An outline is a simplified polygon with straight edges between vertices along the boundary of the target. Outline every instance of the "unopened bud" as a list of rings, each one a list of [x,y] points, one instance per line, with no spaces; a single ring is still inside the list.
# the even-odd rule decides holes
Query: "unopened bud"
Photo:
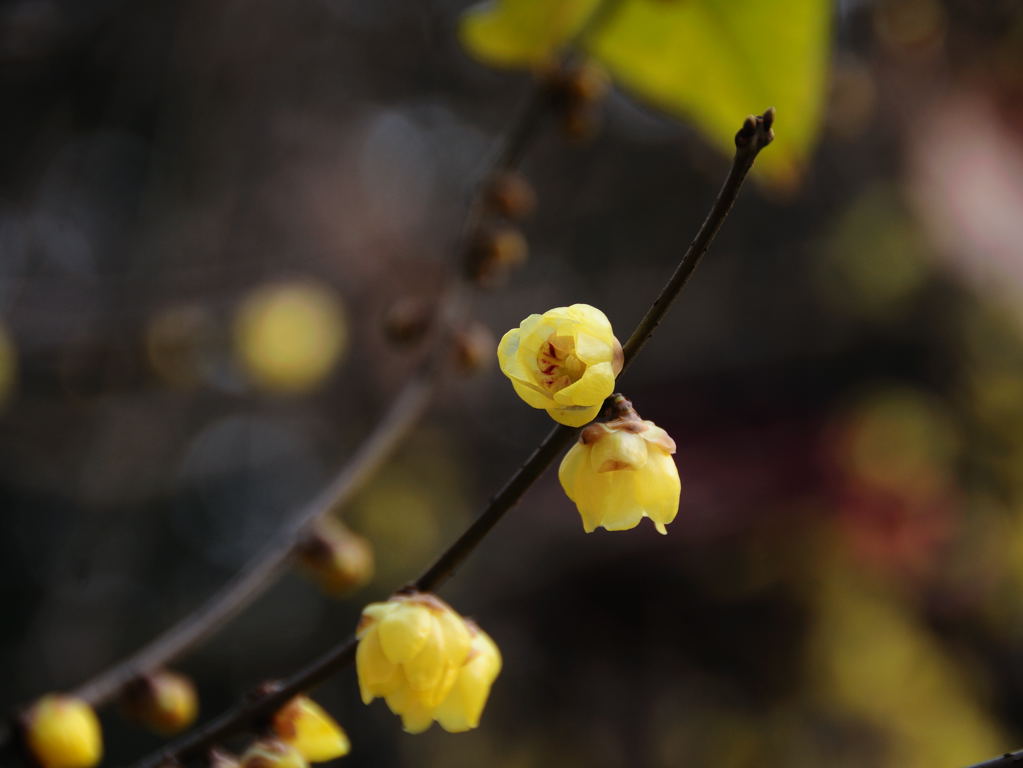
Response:
[[[520,220],[532,213],[536,204],[536,197],[533,189],[529,182],[520,174],[512,171],[508,171],[496,175],[487,186],[485,199],[489,207],[498,214],[512,220]]]
[[[324,762],[346,755],[350,750],[350,742],[344,730],[317,704],[306,696],[296,696],[274,715],[272,725],[275,735],[283,742],[292,746],[300,752],[305,759],[311,762]]]
[[[404,297],[394,302],[388,309],[383,320],[384,331],[389,340],[397,344],[411,344],[422,338],[429,328],[434,316],[434,309],[430,303],[419,297]]]
[[[100,724],[92,708],[85,702],[74,697],[58,694],[50,694],[39,699],[26,714],[24,723],[26,743],[32,755],[42,768],[90,768],[98,763],[102,756],[102,736]]]
[[[499,226],[485,229],[478,234],[470,248],[468,270],[471,277],[483,285],[495,285],[501,281],[510,269],[524,263],[528,255],[528,245],[526,239],[518,229],[510,226]]]
[[[188,677],[166,670],[162,670],[139,677],[128,685],[121,700],[121,707],[126,716],[137,721],[147,728],[161,735],[169,735],[179,732],[194,722],[198,713],[198,698],[194,685]]]
[[[333,596],[343,596],[363,586],[372,579],[374,572],[374,559],[372,547],[367,539],[355,533],[333,518],[323,518],[297,547],[298,561],[303,571],[327,593]]]
[[[570,108],[582,106],[594,105],[603,99],[609,91],[610,85],[610,80],[605,70],[599,65],[591,61],[585,61],[575,64],[567,65],[553,76],[553,85],[557,95],[564,99],[566,106]]]
[[[492,363],[495,358],[496,340],[491,330],[485,324],[475,321],[454,335],[454,347],[456,362],[460,370],[466,373],[474,373]]]
[[[308,768],[308,762],[298,749],[277,739],[265,739],[256,742],[242,755],[240,768]]]

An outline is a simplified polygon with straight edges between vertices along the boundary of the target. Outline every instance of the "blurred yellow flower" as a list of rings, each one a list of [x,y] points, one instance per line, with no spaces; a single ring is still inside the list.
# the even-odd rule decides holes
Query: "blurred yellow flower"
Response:
[[[387,602],[371,604],[364,609],[357,632],[359,640],[356,658],[358,678],[363,701],[368,704],[376,697],[384,697],[392,712],[401,716],[404,729],[411,733],[422,733],[436,720],[449,732],[465,731],[477,726],[492,684],[501,669],[501,656],[494,642],[472,622],[466,621],[445,603],[430,593],[397,594]]]
[[[27,714],[26,723],[26,738],[29,749],[42,768],[90,768],[98,763],[102,755],[102,736],[99,722],[92,708],[82,700],[67,695],[51,694],[43,697],[33,705]]]
[[[542,314],[533,314],[524,319],[518,328],[508,331],[501,340],[497,353],[502,372],[510,379],[517,394],[530,406],[546,410],[551,417],[562,424],[575,427],[584,425],[596,416],[603,402],[613,392],[615,378],[622,368],[623,358],[621,345],[615,337],[608,319],[600,310],[586,304],[576,304],[569,307],[554,308]]]
[[[600,526],[613,531],[635,528],[643,517],[650,517],[659,533],[666,534],[665,525],[672,522],[678,511],[680,492],[680,479],[672,455],[675,451],[675,443],[667,433],[650,421],[641,420],[629,406],[629,415],[607,422],[594,424],[583,430],[578,441],[565,456],[559,468],[559,479],[565,492],[576,505],[582,517],[584,529],[588,534]]]
[[[345,732],[330,715],[325,712],[319,705],[306,696],[297,696],[276,713],[272,721],[273,731],[281,741],[294,747],[310,762],[325,762],[348,754],[350,750],[350,742]]]
[[[346,349],[348,333],[343,307],[340,300],[330,288],[321,283],[297,281],[272,285],[259,289],[244,300],[235,319],[234,332],[239,357],[247,373],[257,384],[270,391],[285,393],[300,393],[314,388],[329,374]]]

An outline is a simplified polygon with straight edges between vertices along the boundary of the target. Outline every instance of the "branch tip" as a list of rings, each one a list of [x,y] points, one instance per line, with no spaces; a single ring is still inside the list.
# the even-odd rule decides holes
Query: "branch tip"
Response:
[[[775,117],[775,110],[772,106],[761,115],[751,115],[746,118],[742,126],[735,136],[735,144],[738,150],[751,149],[755,152],[758,152],[770,143],[774,138],[773,125]]]

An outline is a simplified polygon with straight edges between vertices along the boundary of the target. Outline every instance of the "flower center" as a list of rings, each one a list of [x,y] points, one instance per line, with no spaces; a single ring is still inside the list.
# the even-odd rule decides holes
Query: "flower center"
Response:
[[[575,356],[575,346],[573,337],[552,334],[542,346],[537,356],[537,363],[540,374],[540,382],[548,391],[555,393],[579,380],[585,371],[587,365]]]

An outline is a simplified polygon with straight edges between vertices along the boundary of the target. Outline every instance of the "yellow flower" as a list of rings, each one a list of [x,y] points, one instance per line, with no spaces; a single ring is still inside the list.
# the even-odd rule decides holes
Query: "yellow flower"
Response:
[[[325,762],[348,754],[350,750],[350,742],[344,730],[317,704],[306,696],[297,696],[276,713],[272,722],[273,731],[281,741],[294,747],[310,762]]]
[[[603,402],[613,392],[615,379],[623,364],[622,349],[606,316],[596,308],[582,303],[567,307],[554,308],[541,315],[533,314],[523,320],[519,327],[506,332],[498,347],[498,358],[502,372],[510,379],[517,394],[531,407],[544,409],[559,423],[575,427],[584,425],[596,416]]]
[[[33,705],[27,714],[26,725],[26,739],[30,750],[42,768],[90,768],[98,763],[102,755],[102,737],[100,725],[92,708],[82,700],[67,695],[51,694],[43,697]]]
[[[491,686],[501,667],[500,654],[492,640],[473,623],[465,620],[446,604],[431,594],[413,593],[393,596],[388,602],[371,604],[364,609],[357,632],[359,640],[356,657],[358,679],[363,700],[367,705],[376,697],[384,697],[391,711],[402,717],[404,730],[418,734],[428,729],[435,719],[449,732],[465,731],[477,726]]]
[[[666,534],[665,525],[673,521],[678,511],[680,492],[680,481],[676,465],[671,455],[675,452],[675,444],[665,431],[649,421],[641,420],[622,397],[629,414],[613,421],[594,424],[583,430],[578,441],[567,453],[559,468],[559,479],[565,492],[576,505],[582,517],[584,529],[588,534],[600,525],[608,530],[624,530],[636,527],[643,517],[649,517],[660,534]]]
[[[196,719],[198,712],[198,697],[193,683],[185,676],[166,670],[160,670],[151,674],[141,677],[127,688],[121,702],[124,712],[155,732],[165,736],[181,731]]]

